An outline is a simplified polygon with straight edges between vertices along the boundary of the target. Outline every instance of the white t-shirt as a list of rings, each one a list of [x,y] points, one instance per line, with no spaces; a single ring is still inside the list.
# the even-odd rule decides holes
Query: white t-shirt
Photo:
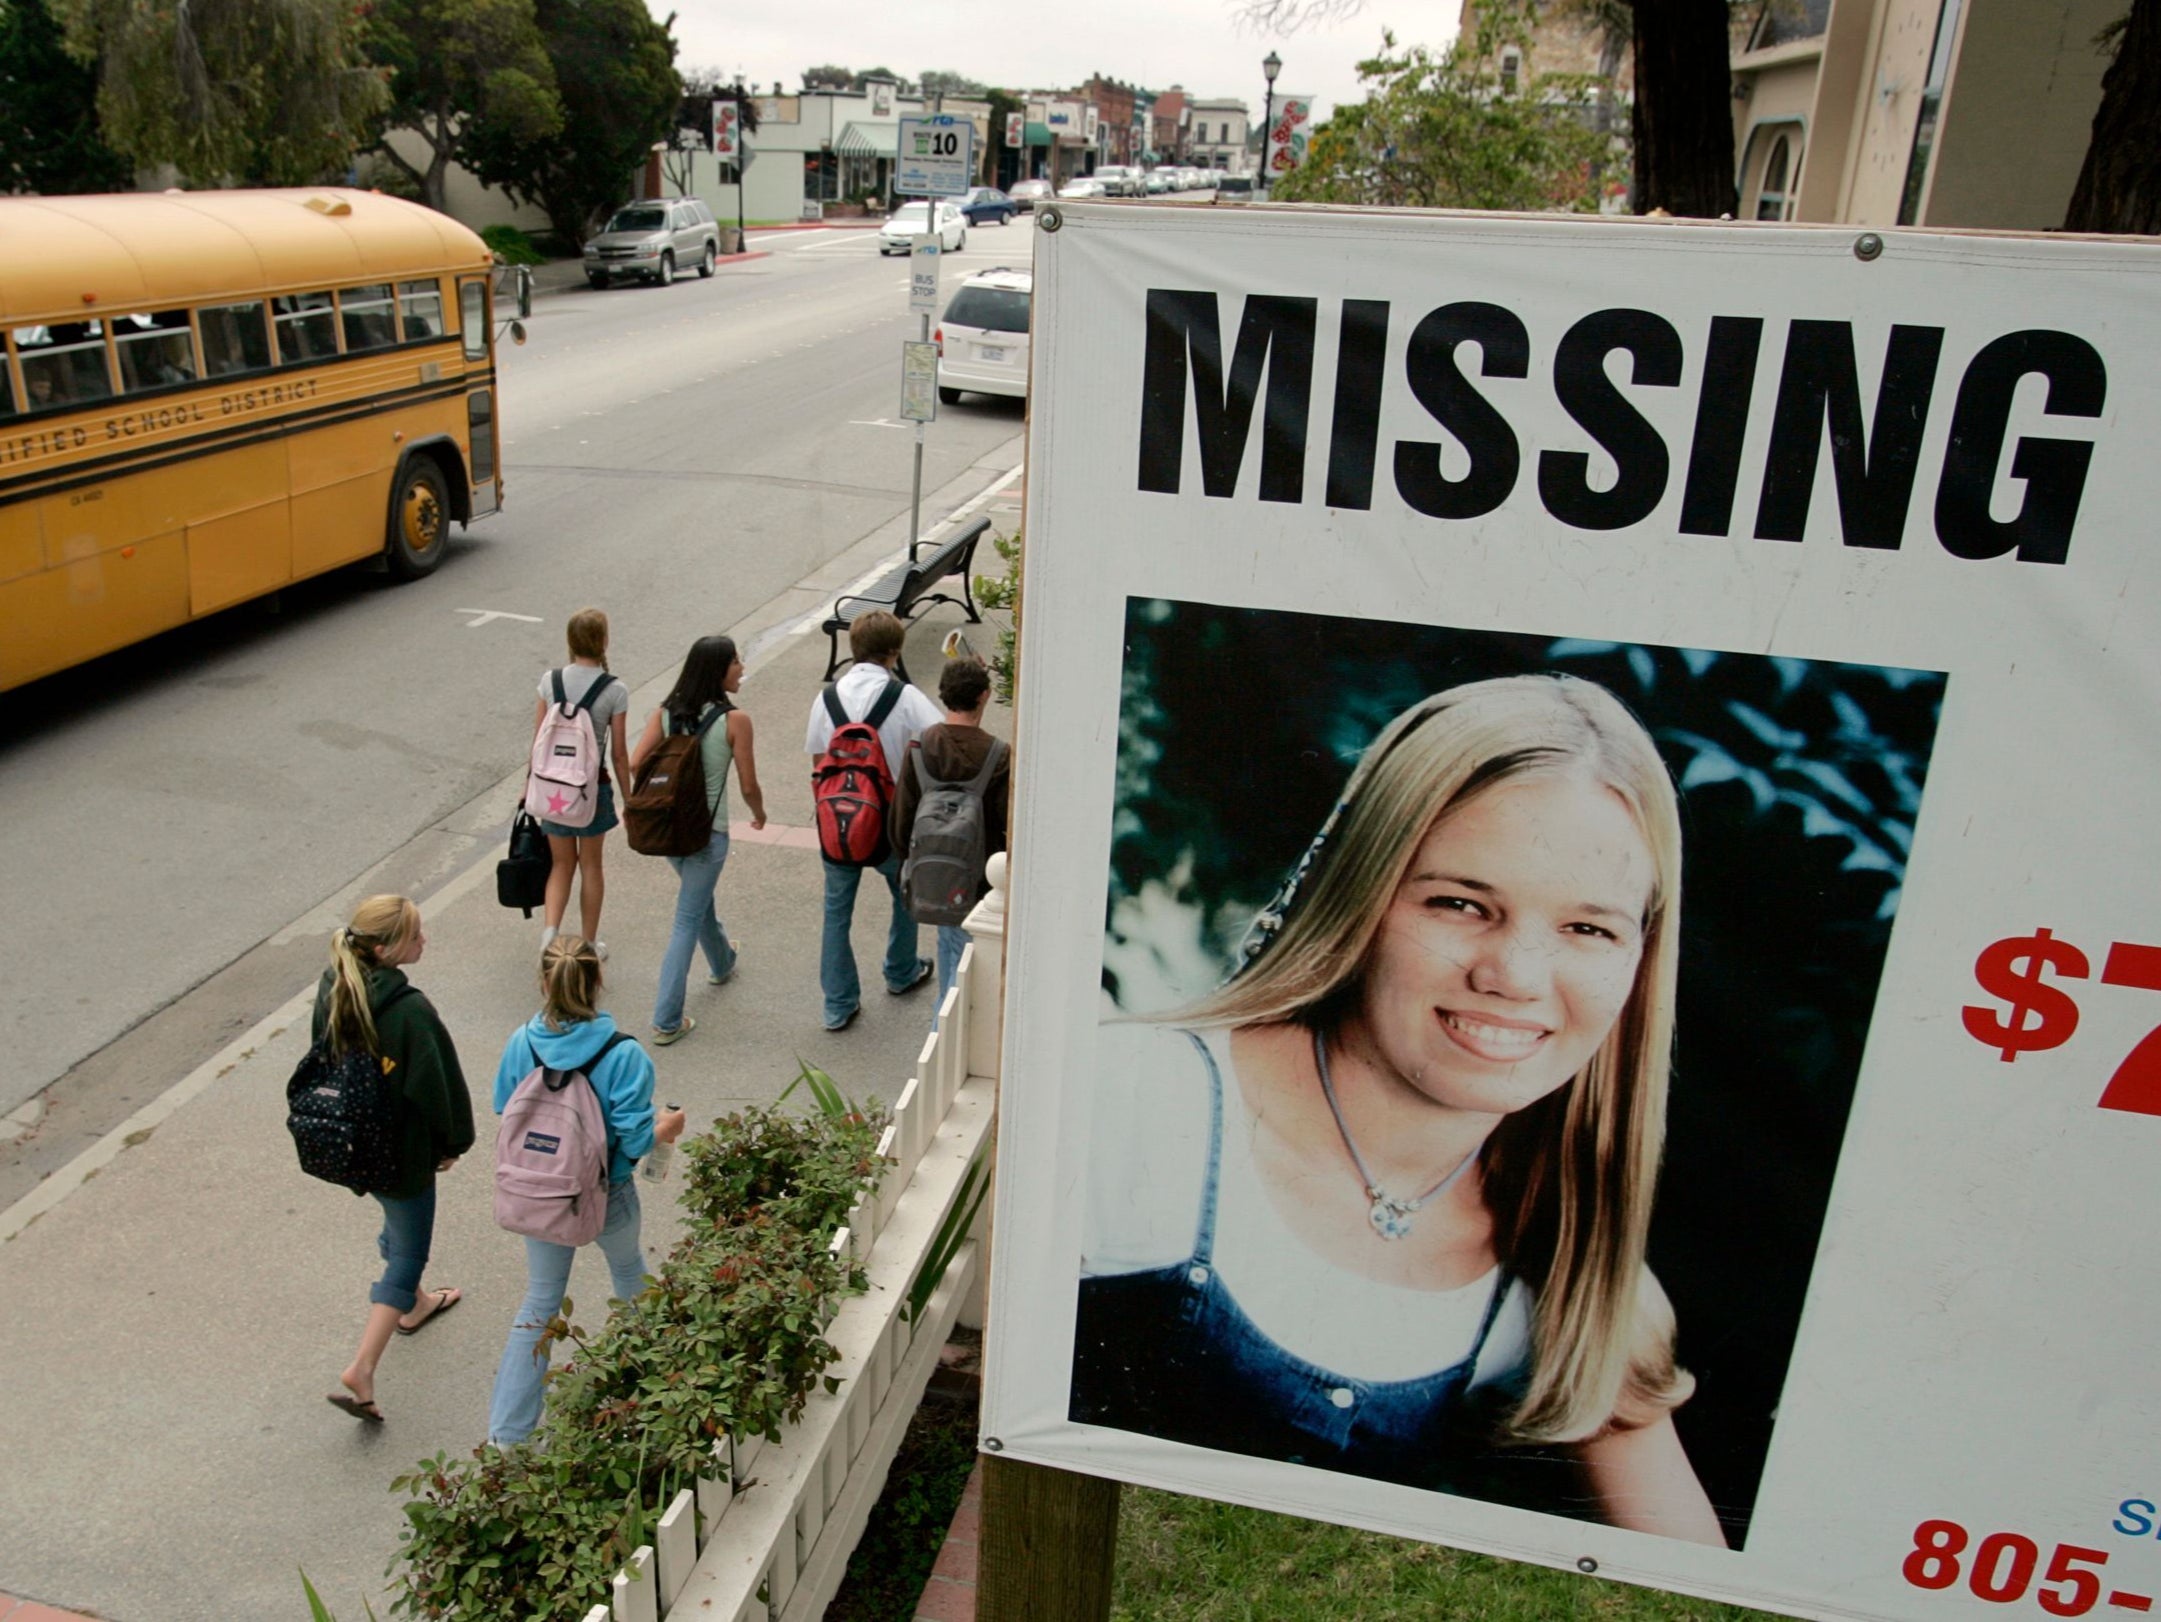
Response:
[[[878,730],[889,772],[898,775],[908,743],[929,726],[941,723],[945,715],[935,702],[912,684],[903,683],[900,697]],[[865,719],[894,674],[878,664],[853,664],[835,684],[844,711],[851,720]],[[825,751],[835,727],[821,690],[811,701],[805,751],[813,758]]]
[[[1246,1109],[1231,1062],[1226,1031],[1201,1032],[1222,1077],[1223,1130],[1213,1262],[1222,1284],[1257,1328],[1292,1355],[1350,1378],[1377,1382],[1420,1378],[1456,1363],[1475,1342],[1497,1279],[1492,1272],[1453,1290],[1417,1290],[1386,1284],[1340,1268],[1311,1249],[1279,1214],[1262,1185],[1250,1151],[1257,1124]],[[1081,1268],[1084,1276],[1114,1275],[1174,1265],[1193,1255],[1205,1186],[1210,1118],[1208,1072],[1182,1029],[1108,1022],[1100,1027]],[[1512,1281],[1477,1360],[1472,1386],[1508,1379],[1528,1365],[1532,1294],[1520,1279]]]

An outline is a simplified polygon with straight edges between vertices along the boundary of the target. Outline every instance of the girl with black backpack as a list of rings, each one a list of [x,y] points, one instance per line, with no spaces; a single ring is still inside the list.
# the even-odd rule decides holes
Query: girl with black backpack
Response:
[[[404,969],[419,960],[427,944],[418,907],[405,896],[381,895],[364,900],[331,940],[331,963],[321,979],[313,1014],[312,1038],[334,1054],[362,1050],[375,1056],[391,1086],[394,1167],[385,1186],[368,1190],[384,1212],[378,1247],[386,1268],[369,1293],[371,1307],[357,1352],[327,1400],[366,1423],[381,1423],[384,1416],[375,1399],[375,1370],[394,1333],[411,1335],[457,1305],[462,1293],[451,1287],[420,1291],[432,1244],[436,1175],[449,1170],[475,1139],[470,1098],[453,1042],[431,1002],[408,982]]]
[[[751,718],[731,702],[745,670],[733,640],[725,635],[699,638],[689,650],[675,686],[647,722],[630,755],[631,765],[642,785],[644,765],[662,749],[665,738],[696,736],[705,797],[701,822],[711,830],[701,849],[667,856],[680,881],[670,938],[660,968],[651,1039],[656,1046],[670,1045],[695,1028],[696,1021],[683,1012],[693,951],[702,950],[713,986],[725,983],[734,973],[738,956],[717,915],[713,896],[729,851],[727,776],[732,762],[755,830],[766,826],[765,806],[755,764]]]

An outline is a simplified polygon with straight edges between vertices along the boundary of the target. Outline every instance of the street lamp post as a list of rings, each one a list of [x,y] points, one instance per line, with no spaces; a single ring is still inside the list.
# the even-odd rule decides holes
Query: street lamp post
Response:
[[[1262,63],[1266,87],[1262,140],[1260,152],[1260,174],[1257,190],[1265,196],[1269,178],[1268,171],[1269,143],[1273,120],[1273,86],[1280,71],[1281,60],[1272,48]]]

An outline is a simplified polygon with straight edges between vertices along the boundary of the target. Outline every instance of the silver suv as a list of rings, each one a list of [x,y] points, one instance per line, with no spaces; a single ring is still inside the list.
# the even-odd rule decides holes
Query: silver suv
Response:
[[[706,204],[696,199],[646,199],[620,207],[602,232],[583,246],[583,265],[591,286],[603,289],[616,279],[640,279],[668,285],[680,268],[694,265],[702,277],[713,276],[720,247],[719,229]]]

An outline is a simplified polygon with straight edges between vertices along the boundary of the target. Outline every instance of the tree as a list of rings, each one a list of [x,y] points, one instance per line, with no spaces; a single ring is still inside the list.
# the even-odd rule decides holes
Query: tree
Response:
[[[2129,13],[2097,42],[2113,46],[2114,58],[2103,79],[2101,103],[2094,118],[2089,146],[2065,220],[2065,230],[2161,235],[2161,0],[2136,0]]]
[[[97,65],[99,118],[106,143],[140,166],[170,163],[189,181],[301,184],[343,171],[387,97],[381,75],[365,61],[359,38],[361,0],[188,0],[187,4],[151,5],[135,0],[53,0],[71,55]]]
[[[1632,119],[1635,206],[1640,213],[1660,208],[1673,215],[1710,218],[1732,214],[1737,205],[1731,102],[1729,0],[1633,0],[1634,92]]]
[[[802,87],[805,91],[822,90],[833,90],[844,91],[853,87],[855,76],[849,68],[834,64],[826,64],[807,68],[802,72]]]
[[[557,127],[535,137],[500,117],[478,120],[466,144],[475,173],[519,201],[536,204],[547,212],[553,233],[564,243],[577,244],[595,221],[627,197],[636,171],[655,142],[668,138],[676,127],[683,87],[677,76],[672,22],[655,22],[641,0],[535,0],[534,13],[562,113]]]
[[[1564,0],[1570,9],[1619,24],[1615,5],[1627,9],[1634,64],[1633,136],[1635,208],[1702,218],[1731,213],[1736,203],[1730,97],[1729,7],[1743,0]],[[1235,0],[1237,11],[1256,26],[1290,32],[1310,22],[1348,17],[1361,10],[1366,0]],[[1605,37],[1609,49],[1617,36],[1609,27]],[[1479,0],[1473,14],[1486,11],[1485,0]]]
[[[41,0],[11,0],[0,8],[0,192],[31,192],[49,195],[124,190],[133,184],[132,167],[104,142],[97,124],[95,72],[66,53],[60,28]]]
[[[1595,209],[1594,166],[1613,146],[1590,122],[1594,86],[1586,76],[1544,75],[1509,85],[1500,68],[1503,49],[1524,47],[1530,14],[1521,0],[1493,0],[1475,13],[1474,31],[1436,58],[1422,46],[1399,50],[1392,34],[1384,34],[1383,53],[1358,65],[1369,92],[1361,103],[1342,107],[1314,133],[1303,165],[1271,186],[1272,196],[1285,200],[1482,209]]]
[[[738,81],[724,80],[715,69],[693,69],[681,78],[681,98],[673,125],[682,130],[711,131],[715,106],[726,101],[737,107],[737,121],[741,135],[755,134],[760,124],[756,100],[749,88]],[[679,196],[689,196],[693,185],[695,153],[710,148],[709,140],[683,148],[672,144],[664,159],[665,174]]]
[[[984,95],[985,87],[982,83],[957,72],[946,70],[926,70],[920,76],[919,87],[921,94],[927,98],[938,94],[975,98]]]
[[[446,208],[447,174],[454,161],[480,172],[487,152],[500,152],[515,144],[543,142],[563,129],[564,113],[554,69],[536,14],[535,0],[376,0],[367,21],[366,42],[371,57],[388,70],[392,98],[373,148],[418,186],[422,202],[440,211]],[[428,151],[425,167],[414,164],[388,143],[387,134],[398,129],[416,133]]]

